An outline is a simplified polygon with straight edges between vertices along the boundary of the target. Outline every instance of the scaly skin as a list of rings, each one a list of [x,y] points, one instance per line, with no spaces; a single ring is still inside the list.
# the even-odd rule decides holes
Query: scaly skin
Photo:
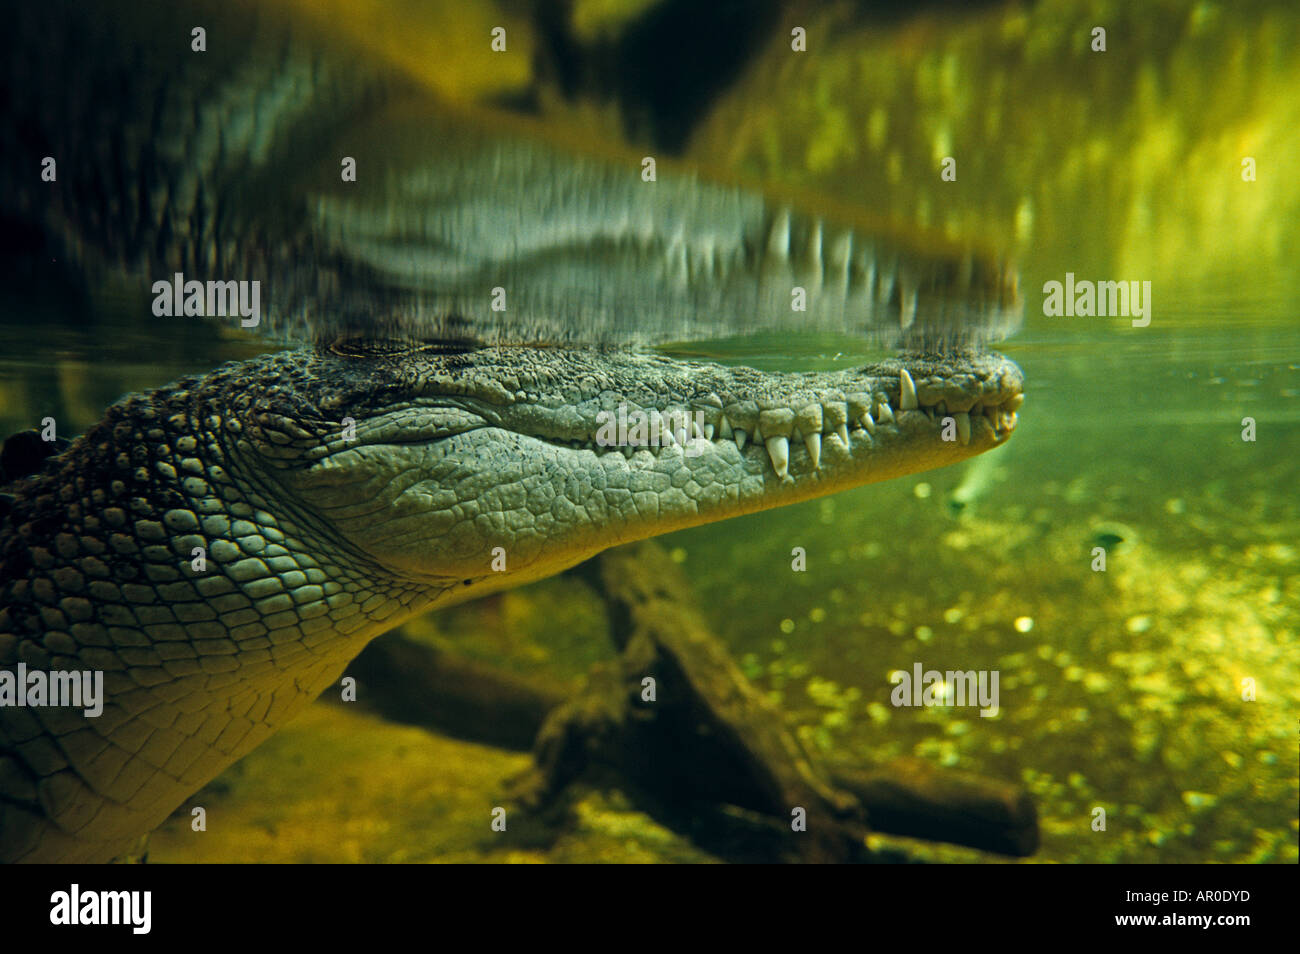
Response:
[[[41,470],[6,487],[0,531],[0,669],[104,670],[105,705],[98,719],[71,708],[0,708],[0,859],[7,861],[104,861],[162,822],[183,800],[261,742],[333,682],[369,640],[419,612],[554,574],[610,546],[959,461],[1000,444],[1010,433],[1021,398],[1019,368],[997,355],[901,359],[845,373],[775,374],[640,354],[538,349],[488,349],[461,354],[370,345],[271,354],[128,398]],[[645,409],[698,408],[711,434],[686,446],[636,450],[584,446],[599,430],[596,413],[623,403]],[[956,413],[978,402],[967,443],[941,440],[940,398]],[[787,475],[778,476],[769,448],[779,457],[782,432],[791,435]],[[922,407],[908,411],[901,368],[908,367]],[[821,417],[818,467],[805,440]],[[193,547],[206,550],[206,569],[192,569]],[[504,549],[506,571],[492,569],[495,547]],[[742,452],[735,431],[744,423],[751,432]]]

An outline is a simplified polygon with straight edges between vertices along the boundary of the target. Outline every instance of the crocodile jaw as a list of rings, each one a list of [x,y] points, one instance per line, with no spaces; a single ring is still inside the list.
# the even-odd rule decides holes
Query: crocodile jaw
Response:
[[[555,574],[611,546],[955,463],[1004,443],[1017,423],[1023,377],[1014,363],[997,355],[915,356],[839,373],[781,374],[678,361],[657,356],[571,351],[527,352],[534,370],[520,383],[498,366],[524,353],[504,349],[478,353],[451,395],[445,377],[371,414],[356,443],[331,442],[309,467],[292,473],[289,486],[307,506],[326,515],[336,532],[398,577],[437,585],[445,604]],[[637,433],[638,412],[651,422]]]

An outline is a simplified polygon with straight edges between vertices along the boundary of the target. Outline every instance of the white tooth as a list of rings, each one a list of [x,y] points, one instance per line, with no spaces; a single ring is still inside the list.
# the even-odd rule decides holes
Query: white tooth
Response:
[[[887,402],[883,402],[877,406],[876,415],[876,419],[881,423],[894,423],[894,416],[892,410]]]
[[[806,435],[804,438],[805,444],[811,459],[814,469],[820,469],[820,461],[822,441],[822,436],[820,432],[817,432]]]
[[[743,450],[749,437],[744,429],[736,428],[734,431],[734,439],[739,450]]]
[[[826,435],[838,435],[847,450],[850,446],[847,424],[847,403],[842,401],[830,401],[823,404],[823,427]]]
[[[699,423],[692,417],[689,424],[688,434],[689,438],[695,438],[703,436]]]
[[[902,369],[900,373],[900,409],[904,411],[918,409],[919,405],[914,381],[906,369]]]
[[[789,439],[784,437],[773,437],[766,440],[766,447],[775,471],[779,478],[784,479],[788,476],[789,448]]]
[[[703,431],[705,439],[712,441],[715,431],[714,425],[707,423],[705,423]]]
[[[969,413],[963,412],[952,414],[956,422],[957,432],[960,443],[964,446],[969,445],[971,438],[971,423]]]
[[[1017,393],[1006,403],[1010,411],[1015,412],[1023,405],[1024,399],[1024,393]]]
[[[795,416],[796,429],[799,435],[803,436],[805,443],[809,443],[810,438],[806,435],[820,435],[823,429],[824,421],[824,413],[820,403],[812,403],[801,409]],[[818,436],[818,444],[820,449],[820,436]]]
[[[863,425],[868,432],[873,435],[876,433],[876,423],[870,412],[864,412],[862,419]]]
[[[863,414],[868,412],[870,408],[870,395],[860,392],[846,394],[846,406],[849,420],[856,428]]]
[[[726,416],[721,416],[718,431],[718,436],[723,439],[729,439],[733,437],[732,428]]]

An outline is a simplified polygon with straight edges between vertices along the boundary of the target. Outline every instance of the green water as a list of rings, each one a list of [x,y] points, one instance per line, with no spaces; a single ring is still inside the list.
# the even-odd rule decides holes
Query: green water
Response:
[[[1018,432],[1006,447],[966,464],[740,520],[723,533],[695,530],[670,539],[702,593],[706,611],[754,679],[798,721],[807,740],[831,757],[865,761],[905,753],[1027,784],[1042,814],[1043,860],[1124,861],[1276,861],[1296,859],[1297,754],[1293,721],[1297,701],[1300,508],[1295,491],[1300,430],[1300,338],[1295,329],[1263,321],[1229,330],[1032,328],[1005,348],[1026,371],[1027,398]],[[953,710],[892,708],[888,672],[918,663],[935,670],[1000,670],[1003,712],[991,720]],[[954,515],[952,493],[971,477],[976,487],[967,505]],[[792,546],[808,551],[807,573],[790,572]],[[1240,439],[1245,415],[1257,419],[1256,442]],[[1092,570],[1094,546],[1108,548],[1105,572]],[[1105,833],[1089,829],[1097,806],[1109,815]],[[1242,679],[1255,679],[1257,698],[1242,702]]]

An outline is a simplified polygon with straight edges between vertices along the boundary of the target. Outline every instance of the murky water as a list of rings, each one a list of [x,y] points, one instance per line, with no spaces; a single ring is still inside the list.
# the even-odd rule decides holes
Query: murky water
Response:
[[[1005,348],[1024,368],[1028,384],[1022,427],[1006,447],[960,466],[748,518],[723,533],[693,530],[671,540],[705,596],[702,602],[751,675],[799,720],[807,739],[830,756],[871,761],[885,754],[917,754],[946,765],[1022,780],[1035,794],[1043,820],[1043,860],[1119,861],[1294,860],[1298,759],[1294,735],[1300,508],[1294,491],[1300,432],[1300,333],[1259,314],[1229,330],[1067,328],[1041,320]],[[1003,710],[996,718],[891,706],[888,673],[920,663],[937,670],[999,669]],[[794,545],[810,553],[807,574],[788,572]],[[1097,806],[1110,816],[1106,833],[1088,828]],[[1242,418],[1256,418],[1256,441],[1242,441]],[[1108,551],[1105,572],[1092,569],[1097,545]],[[1255,698],[1243,701],[1244,679],[1254,682]]]
[[[1009,445],[962,465],[663,538],[715,632],[806,743],[833,764],[865,767],[901,754],[1024,784],[1037,802],[1044,841],[1035,861],[1296,861],[1300,767],[1294,727],[1300,692],[1300,295],[1286,250],[1297,248],[1297,230],[1251,200],[1208,221],[1202,213],[1220,200],[1161,199],[1158,171],[1177,164],[1151,140],[1126,152],[1083,130],[1069,144],[1079,155],[1011,169],[993,162],[973,173],[977,189],[939,216],[945,197],[934,184],[888,193],[920,218],[1001,236],[1020,253],[1027,326],[999,347],[1024,368],[1027,400]],[[595,793],[582,801],[574,831],[547,845],[499,847],[477,821],[527,756],[457,741],[322,702],[201,794],[228,819],[197,846],[176,820],[154,837],[160,860],[703,860],[699,849],[651,821],[618,793]],[[81,432],[122,394],[269,349],[265,342],[201,319],[154,319],[123,299],[54,294],[40,274],[0,312],[0,430],[7,434],[55,417],[64,437]],[[565,576],[409,624],[408,634],[562,692],[577,690],[590,663],[613,656],[603,614],[584,584]],[[764,129],[758,107],[729,124],[725,100],[694,146],[695,156],[871,203],[850,181],[840,150],[888,170],[960,128],[919,119],[920,142],[864,159],[847,142],[884,136],[869,109],[856,134],[836,134],[836,109],[796,162],[775,132],[747,152],[743,137],[715,147],[738,130]],[[1041,288],[1065,276],[1153,281],[1153,321],[1141,329],[1120,318],[1047,318]],[[732,338],[677,349],[714,360],[789,370],[841,367],[871,354],[851,338]],[[999,713],[983,719],[972,709],[894,707],[890,674],[919,664],[934,670],[995,670],[1001,675]],[[1186,190],[1202,197],[1242,186],[1235,166],[1243,150],[1286,155],[1287,102],[1252,102],[1255,137],[1226,145],[1224,183],[1195,179]],[[1136,80],[1143,117],[1172,103],[1161,84],[1194,68],[1183,54],[1158,63]],[[1188,113],[1171,113],[1163,133],[1194,157],[1196,175],[1212,165]],[[882,838],[920,858],[995,860],[964,849]],[[1294,58],[1277,53],[1259,73],[1266,88],[1286,89],[1297,74]],[[1128,170],[1094,219],[1081,218],[1106,170]],[[1267,207],[1297,208],[1295,185],[1273,182]],[[909,34],[937,90],[950,87],[942,58],[926,67],[924,43]],[[1216,4],[1189,4],[1195,31],[1224,13]],[[1209,235],[1233,251],[1226,263],[1193,251]],[[1264,26],[1240,39],[1244,49],[1273,48]],[[947,34],[955,47],[982,28],[978,17]],[[794,547],[807,552],[806,571],[791,569]],[[1153,235],[1150,254],[1140,254],[1144,222]],[[1025,28],[1012,14],[999,35]],[[1294,17],[1264,23],[1293,31]]]

